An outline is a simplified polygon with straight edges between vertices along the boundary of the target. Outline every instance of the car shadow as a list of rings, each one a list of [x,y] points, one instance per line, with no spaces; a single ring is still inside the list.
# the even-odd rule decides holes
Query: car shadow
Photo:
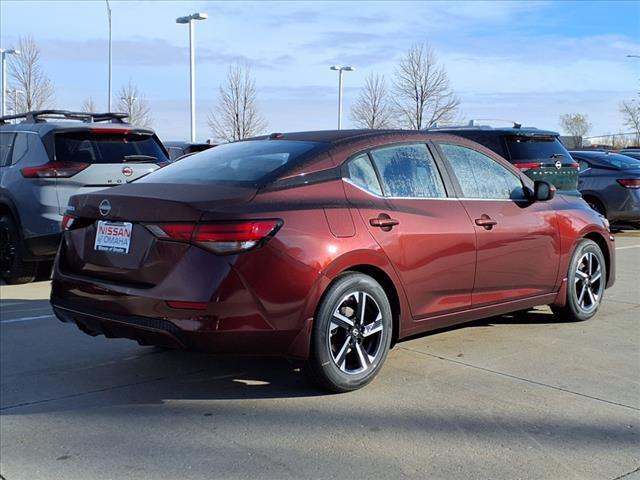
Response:
[[[33,329],[28,335],[37,334],[47,336],[39,343],[35,341],[32,347],[38,351],[38,365],[23,367],[22,357],[32,354],[5,343],[18,339],[21,334],[7,325],[2,339],[4,368],[2,372],[2,392],[11,391],[10,398],[3,398],[0,407],[0,416],[55,411],[63,411],[98,405],[162,404],[169,399],[195,401],[268,399],[328,396],[333,395],[311,382],[300,365],[279,357],[221,356],[151,347],[139,347],[132,341],[90,337],[78,331],[74,326],[51,319],[23,323]],[[488,318],[419,335],[423,337],[455,329],[502,324],[549,324],[558,322],[549,311],[532,309],[525,312]],[[48,305],[47,300],[20,300],[22,305],[27,304],[35,311]],[[2,299],[0,309],[11,303],[12,299]],[[30,386],[34,382],[40,383],[41,391]]]

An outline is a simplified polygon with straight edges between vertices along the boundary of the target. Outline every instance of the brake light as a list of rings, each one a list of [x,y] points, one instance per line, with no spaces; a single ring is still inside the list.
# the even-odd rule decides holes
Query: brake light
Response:
[[[74,216],[68,214],[64,214],[61,223],[62,230],[69,230],[75,220]]]
[[[92,128],[89,130],[93,133],[108,133],[106,134],[113,133],[124,134],[128,134],[132,132],[130,128]]]
[[[250,220],[239,222],[207,223],[198,224],[186,223],[167,223],[146,225],[146,228],[159,238],[192,243],[218,254],[228,254],[244,252],[252,249],[262,244],[275,234],[282,225],[282,220]]]
[[[626,188],[631,188],[633,189],[640,188],[640,178],[635,178],[637,179],[618,179],[617,182],[622,186]]]
[[[200,302],[178,301],[166,301],[166,304],[170,307],[174,309],[197,310],[206,310],[209,305],[205,302]]]
[[[530,169],[539,168],[542,166],[542,162],[523,162],[519,163],[514,163],[515,167],[525,171]]]
[[[87,168],[89,165],[88,163],[72,162],[51,162],[43,165],[30,167],[25,167],[21,169],[22,175],[26,178],[66,178],[74,175]]]
[[[569,163],[563,164],[563,167],[568,167],[579,168],[579,163],[575,162],[573,162]]]

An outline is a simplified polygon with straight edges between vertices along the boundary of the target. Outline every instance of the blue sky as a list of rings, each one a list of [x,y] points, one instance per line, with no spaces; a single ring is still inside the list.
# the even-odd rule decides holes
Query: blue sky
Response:
[[[131,78],[146,96],[152,108],[156,131],[165,139],[185,139],[189,132],[188,67],[188,27],[174,23],[176,17],[199,11],[208,13],[210,19],[196,23],[197,122],[199,139],[210,137],[206,121],[229,63],[238,60],[251,64],[258,88],[260,106],[269,124],[268,131],[284,131],[333,128],[336,122],[337,78],[328,68],[333,63],[354,65],[357,71],[345,75],[343,126],[349,127],[348,110],[369,72],[383,73],[390,81],[397,61],[413,43],[429,42],[448,70],[451,83],[460,98],[463,118],[505,118],[544,128],[559,129],[558,118],[563,113],[577,112],[589,114],[595,134],[617,133],[623,129],[618,103],[635,97],[640,87],[640,59],[626,58],[627,53],[640,55],[640,2],[549,2],[397,2],[293,2],[216,2],[112,0],[114,91]],[[106,109],[108,33],[105,1],[58,1],[0,0],[0,43],[4,49],[14,44],[19,35],[31,34],[42,49],[43,66],[56,87],[56,107],[78,109],[85,97],[92,96],[100,109]]]

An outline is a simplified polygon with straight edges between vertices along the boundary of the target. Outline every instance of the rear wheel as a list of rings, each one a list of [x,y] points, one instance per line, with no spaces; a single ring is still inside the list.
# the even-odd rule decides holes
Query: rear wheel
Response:
[[[315,381],[325,388],[337,392],[351,391],[362,387],[374,379],[381,368],[389,349],[391,339],[392,319],[390,304],[382,287],[371,277],[357,273],[346,273],[337,279],[330,287],[321,303],[313,327],[311,343],[311,356],[306,369]]]
[[[584,321],[595,315],[601,303],[606,282],[606,266],[604,256],[599,246],[592,240],[585,239],[580,242],[575,250],[571,260],[567,277],[567,292],[566,305],[562,307],[551,307],[555,314],[564,320],[573,321]]]
[[[38,266],[36,262],[26,262],[23,260],[24,254],[24,244],[19,233],[17,226],[12,218],[7,215],[0,216],[0,274],[6,283],[11,284],[20,284],[32,282],[35,279]]]

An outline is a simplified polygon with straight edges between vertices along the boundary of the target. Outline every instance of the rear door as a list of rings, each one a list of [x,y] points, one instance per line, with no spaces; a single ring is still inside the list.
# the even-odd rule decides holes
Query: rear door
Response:
[[[348,199],[359,211],[370,232],[392,263],[407,295],[413,317],[420,318],[464,309],[470,307],[475,265],[475,234],[465,210],[457,199],[449,198],[440,172],[426,144],[415,143],[378,148],[354,157],[345,164],[345,186]]]
[[[477,242],[477,258],[472,303],[475,307],[549,293],[554,289],[558,273],[560,244],[555,211],[549,202],[531,202],[525,199],[523,184],[519,177],[498,161],[473,148],[451,143],[440,143],[439,147],[446,160],[457,189],[462,204],[468,213],[476,232]]]
[[[68,203],[69,197],[75,194],[88,193],[106,188],[128,183],[155,170],[168,161],[166,154],[159,141],[151,131],[131,129],[93,128],[88,130],[80,129],[55,133],[54,142],[55,161],[84,167],[77,168],[77,172],[71,176],[57,179],[57,189],[59,212],[63,214]]]

